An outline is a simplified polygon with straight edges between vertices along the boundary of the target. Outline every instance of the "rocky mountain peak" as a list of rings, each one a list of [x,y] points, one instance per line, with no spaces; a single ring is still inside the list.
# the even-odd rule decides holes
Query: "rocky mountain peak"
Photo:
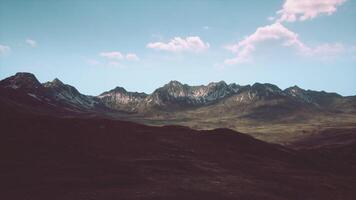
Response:
[[[207,87],[211,90],[220,90],[220,91],[222,90],[227,91],[225,90],[230,90],[229,86],[227,85],[225,81],[221,81],[217,82],[212,82],[207,85]]]
[[[171,81],[167,84],[165,85],[170,86],[183,86],[183,84],[178,81],[174,80]]]
[[[51,88],[57,88],[64,87],[65,85],[64,83],[57,78],[56,77],[53,81],[49,81],[43,84],[44,87]]]
[[[275,85],[267,83],[256,83],[252,85],[252,89],[263,91],[263,90],[273,92],[278,92],[283,91],[280,88]]]
[[[212,82],[207,85],[209,87],[216,87],[217,86],[224,87],[228,86],[225,81],[220,81],[218,82]]]
[[[284,90],[285,94],[286,92],[287,94],[292,96],[295,97],[303,95],[306,91],[302,89],[296,85],[291,87],[290,87]]]
[[[55,78],[52,82],[53,84],[60,85],[64,85],[62,81],[61,81],[57,78]]]
[[[171,93],[180,92],[185,89],[183,87],[188,85],[184,85],[178,81],[174,80],[172,81],[171,81],[163,86],[164,87],[159,88],[161,92],[162,90],[167,91]]]
[[[35,79],[37,80],[34,74],[26,72],[19,72],[15,74],[14,77],[20,78],[24,78]]]
[[[58,99],[66,99],[72,101],[73,99],[77,99],[75,100],[82,98],[82,99],[86,99],[86,96],[81,94],[76,88],[70,85],[66,84],[65,84],[60,80],[57,78],[56,78],[52,81],[50,81],[43,84],[44,87],[49,91]]]
[[[118,87],[116,87],[113,89],[107,92],[105,92],[102,94],[107,93],[121,93],[125,94],[128,93],[126,89],[122,87],[116,86]]]
[[[169,97],[167,96],[177,97],[181,97],[186,95],[188,91],[189,87],[188,85],[184,85],[178,81],[173,80],[166,84],[162,87],[157,89],[153,92],[153,95],[164,96]]]
[[[0,85],[4,87],[6,87],[16,89],[20,88],[25,89],[36,89],[42,87],[42,85],[41,84],[33,74],[25,72],[19,72],[12,76],[1,81]]]
[[[121,87],[117,87],[109,91],[103,93],[98,96],[99,99],[107,106],[114,109],[131,112],[132,111],[136,111],[137,109],[138,104],[139,104],[145,101],[144,100],[148,95],[144,93],[132,92],[127,91],[125,88]]]
[[[267,83],[256,83],[252,85],[250,89],[252,93],[256,96],[263,97],[269,97],[282,95],[283,91],[278,87],[275,85]]]

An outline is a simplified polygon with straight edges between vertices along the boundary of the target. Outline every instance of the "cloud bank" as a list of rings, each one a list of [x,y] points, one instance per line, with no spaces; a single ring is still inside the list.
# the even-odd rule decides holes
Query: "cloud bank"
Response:
[[[301,54],[307,56],[334,57],[345,50],[344,46],[338,43],[330,44],[325,43],[315,47],[308,46],[300,40],[298,34],[288,29],[281,24],[284,22],[290,22],[310,20],[315,18],[320,15],[324,14],[331,15],[337,11],[337,7],[345,3],[348,0],[285,0],[285,1],[281,10],[277,11],[277,17],[268,17],[269,22],[275,20],[273,24],[257,28],[255,32],[239,42],[235,44],[226,45],[228,46],[224,47],[236,55],[234,58],[226,59],[223,64],[232,65],[244,63],[252,61],[252,55],[255,50],[257,45],[266,41],[275,41],[284,46],[294,48]]]

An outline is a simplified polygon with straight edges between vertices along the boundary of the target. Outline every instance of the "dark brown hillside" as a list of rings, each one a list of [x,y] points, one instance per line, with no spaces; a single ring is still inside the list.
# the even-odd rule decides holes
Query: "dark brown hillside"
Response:
[[[337,168],[324,162],[320,165],[319,155],[305,156],[304,152],[290,150],[281,146],[269,144],[255,139],[249,136],[226,129],[220,129],[208,131],[198,131],[179,126],[153,127],[127,122],[96,118],[89,119],[75,118],[68,119],[28,114],[19,116],[16,112],[6,113],[2,112],[0,141],[1,151],[1,199],[9,199],[115,199],[334,199],[354,199],[355,193],[352,186],[356,184],[354,173],[351,169],[348,173],[342,172]],[[340,163],[346,168],[351,163]]]

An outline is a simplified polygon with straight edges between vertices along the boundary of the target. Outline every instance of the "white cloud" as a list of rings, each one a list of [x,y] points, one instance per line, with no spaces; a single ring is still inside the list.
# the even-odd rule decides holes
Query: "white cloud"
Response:
[[[297,33],[291,31],[279,23],[274,23],[274,24],[258,28],[255,32],[239,42],[238,43],[226,46],[225,48],[235,54],[235,58],[227,59],[223,62],[227,65],[231,65],[244,63],[252,61],[252,55],[255,50],[257,45],[263,42],[268,41],[276,41],[282,44],[283,46],[295,48],[300,54],[307,56],[331,56],[336,55],[342,52],[344,48],[342,44],[323,44],[314,48],[308,46],[301,41]]]
[[[169,43],[158,42],[152,43],[148,43],[146,47],[148,48],[165,51],[174,52],[182,52],[186,51],[193,52],[200,52],[205,50],[209,48],[209,43],[205,43],[197,36],[189,36],[191,37],[187,37],[184,39],[180,37],[175,37],[168,42]]]
[[[117,51],[112,51],[114,52],[103,52],[99,53],[100,56],[106,59],[107,59],[109,65],[111,66],[115,66],[119,65],[119,62],[117,61],[139,61],[140,59],[137,55],[133,53],[129,53],[125,55],[125,54],[122,53]]]
[[[128,53],[126,56],[126,59],[129,61],[139,61],[140,60],[138,56],[136,54],[132,53]]]
[[[115,52],[102,52],[99,54],[102,58],[103,57],[107,59],[114,60],[121,60],[125,57],[119,52],[113,51]]]
[[[208,30],[212,27],[207,26],[203,26],[203,29]]]
[[[0,56],[8,54],[11,50],[11,48],[9,46],[3,45],[0,44]]]
[[[37,41],[31,39],[27,39],[25,40],[26,44],[27,44],[32,47],[37,47]]]
[[[337,10],[337,6],[339,6],[346,2],[348,0],[285,0],[282,9],[277,12],[278,15],[280,15],[279,19],[276,21],[281,22],[285,21],[290,22],[299,21],[303,21],[317,17],[319,15],[323,14],[332,15]]]

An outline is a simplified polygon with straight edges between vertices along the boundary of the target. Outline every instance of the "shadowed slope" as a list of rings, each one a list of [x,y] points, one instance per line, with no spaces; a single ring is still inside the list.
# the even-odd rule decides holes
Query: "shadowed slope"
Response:
[[[1,163],[0,184],[3,189],[2,197],[6,199],[64,199],[69,200],[94,199],[285,199],[353,199],[355,194],[351,187],[356,184],[353,170],[346,174],[327,164],[319,165],[317,155],[308,157],[301,153],[280,146],[266,143],[228,129],[219,129],[208,131],[198,131],[179,126],[153,127],[126,122],[95,118],[90,119],[45,117],[30,114],[24,115],[13,112],[0,115],[1,124],[0,145]]]

